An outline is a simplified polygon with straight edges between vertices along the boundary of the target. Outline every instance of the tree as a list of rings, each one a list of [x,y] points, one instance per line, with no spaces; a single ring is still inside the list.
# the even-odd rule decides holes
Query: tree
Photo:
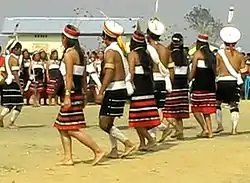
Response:
[[[187,14],[184,17],[186,21],[189,25],[189,28],[198,32],[208,34],[210,42],[215,43],[218,41],[220,31],[223,26],[223,24],[220,19],[215,19],[212,15],[210,9],[207,9],[203,7],[200,5],[196,6],[194,6],[192,10]]]

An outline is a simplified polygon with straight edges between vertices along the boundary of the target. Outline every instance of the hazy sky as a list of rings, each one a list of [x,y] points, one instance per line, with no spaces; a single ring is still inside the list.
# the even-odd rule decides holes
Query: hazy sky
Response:
[[[99,8],[101,9],[110,16],[142,16],[148,19],[153,13],[155,0],[73,0],[69,1],[63,0],[26,0],[16,1],[0,0],[5,2],[1,3],[0,18],[0,23],[2,26],[2,21],[5,16],[74,16],[73,9],[77,7],[83,8],[89,11],[94,15],[101,16],[96,9]],[[159,0],[159,14],[162,21],[167,25],[172,25],[176,24],[175,31],[181,32],[188,37],[185,41],[189,43],[195,40],[195,35],[192,31],[184,32],[182,28],[187,27],[187,25],[184,20],[184,15],[190,11],[194,5],[200,4],[206,8],[210,8],[214,17],[219,18],[226,23],[228,11],[228,9],[232,4],[235,8],[235,16],[233,23],[242,31],[242,38],[239,45],[246,51],[250,50],[250,46],[249,42],[250,38],[250,26],[246,23],[250,2],[249,0],[240,0],[236,1],[230,0],[165,0]]]

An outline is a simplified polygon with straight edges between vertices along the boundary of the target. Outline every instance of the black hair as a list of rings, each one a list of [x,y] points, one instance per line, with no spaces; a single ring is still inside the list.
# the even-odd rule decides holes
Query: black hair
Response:
[[[174,62],[176,66],[187,66],[188,64],[187,54],[184,49],[183,40],[183,36],[181,34],[177,33],[172,36],[172,41],[170,45],[171,55],[171,57]],[[175,41],[175,38],[179,40],[177,41]]]
[[[2,46],[0,44],[0,53],[2,50]]]
[[[52,60],[52,57],[54,53],[57,53],[58,55],[58,51],[57,50],[53,50],[50,55],[50,60]]]
[[[145,40],[143,43],[140,43],[136,41],[131,38],[130,45],[130,49],[131,51],[135,51],[138,54],[140,62],[143,68],[145,75],[151,75],[152,73],[153,61],[148,51],[147,50],[147,45]]]
[[[70,48],[74,47],[74,48],[77,52],[79,56],[80,60],[80,64],[83,65],[85,65],[85,61],[84,52],[82,48],[80,46],[79,40],[77,39],[71,39],[66,36],[63,34],[61,35],[67,39],[67,44],[63,53],[63,56],[61,60],[63,60],[64,55],[66,52],[68,48]]]
[[[20,49],[18,48],[22,49],[22,46],[20,42],[17,42],[14,46],[10,51],[12,51],[14,49]],[[7,48],[8,51],[12,45],[14,43],[15,39],[12,43],[12,44],[10,44]]]
[[[158,35],[153,34],[149,29],[147,29],[147,33],[149,37],[155,41],[159,41],[160,40],[160,36]]]
[[[207,42],[204,42],[197,40],[196,44],[197,46],[197,50],[199,49],[203,55],[204,56],[205,66],[208,68],[213,70],[215,75],[216,73],[216,58],[213,52],[210,50],[209,45]]]
[[[108,40],[112,42],[116,42],[117,40],[117,38],[113,38],[108,35],[103,31],[102,34],[102,38],[108,39]]]
[[[96,51],[92,51],[91,54],[92,54],[96,57],[97,56],[97,52]]]

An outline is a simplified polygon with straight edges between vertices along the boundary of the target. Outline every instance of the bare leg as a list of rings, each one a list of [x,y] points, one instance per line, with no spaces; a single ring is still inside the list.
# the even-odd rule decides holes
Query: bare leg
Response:
[[[177,139],[179,140],[183,140],[184,139],[183,132],[183,120],[181,118],[177,118],[179,119],[176,119],[176,128],[178,132]]]
[[[49,105],[50,107],[52,104],[52,95],[48,95]]]
[[[203,114],[204,116],[205,122],[208,132],[208,138],[212,138],[213,137],[212,128],[211,118],[209,114]]]
[[[59,98],[56,94],[55,96],[55,104],[58,105],[59,105],[59,101],[58,98]]]
[[[100,149],[100,148],[92,138],[83,131],[77,130],[73,130],[75,131],[70,131],[68,132],[70,136],[74,137],[75,138],[80,142],[92,150],[95,155],[95,160],[94,158],[93,165],[94,165],[98,164],[100,160],[104,157],[105,153],[105,152]]]
[[[13,110],[12,111],[10,121],[10,125],[7,127],[12,128],[17,128],[17,125],[16,127],[15,122],[19,115],[22,109],[22,106],[15,106]]]
[[[193,112],[194,116],[201,127],[202,128],[202,132],[198,135],[196,136],[200,137],[203,137],[207,135],[208,131],[208,129],[207,129],[205,124],[204,119],[201,113],[194,113]]]
[[[37,96],[39,96],[37,89],[36,88],[33,96],[33,107],[37,107],[41,106],[39,105],[40,99],[41,98]]]
[[[69,134],[68,135],[68,131],[63,131],[59,130],[60,135],[61,137],[61,141],[63,146],[64,152],[64,159],[61,164],[61,165],[70,166],[74,164],[72,157],[72,140]]]
[[[148,142],[146,146],[147,151],[148,150],[152,150],[150,149],[153,148],[156,144],[156,142],[149,133],[146,128],[140,127],[135,129],[140,133],[142,137],[146,138]]]
[[[5,116],[9,113],[10,113],[11,109],[8,107],[6,107],[2,109],[0,116],[0,127],[4,127],[4,122],[3,121]]]
[[[139,133],[141,132],[136,129],[136,131],[138,135],[140,142],[140,144],[138,150],[141,151],[145,151],[146,149],[146,144],[145,139],[141,133]]]
[[[137,148],[118,128],[113,125],[114,119],[114,117],[104,116],[100,116],[99,119],[99,125],[101,129],[119,141],[124,144],[125,148],[125,150],[121,157],[124,157],[128,155]],[[112,145],[112,142],[111,143]]]

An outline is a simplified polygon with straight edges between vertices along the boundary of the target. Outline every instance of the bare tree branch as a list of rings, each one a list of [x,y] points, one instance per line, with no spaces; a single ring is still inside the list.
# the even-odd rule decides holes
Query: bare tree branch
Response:
[[[194,6],[192,10],[184,16],[184,18],[189,25],[189,28],[196,31],[201,33],[205,33],[209,35],[210,40],[212,43],[216,43],[218,39],[220,29],[223,27],[223,23],[218,19],[216,20],[212,15],[210,9],[205,8],[200,5],[196,6]]]

